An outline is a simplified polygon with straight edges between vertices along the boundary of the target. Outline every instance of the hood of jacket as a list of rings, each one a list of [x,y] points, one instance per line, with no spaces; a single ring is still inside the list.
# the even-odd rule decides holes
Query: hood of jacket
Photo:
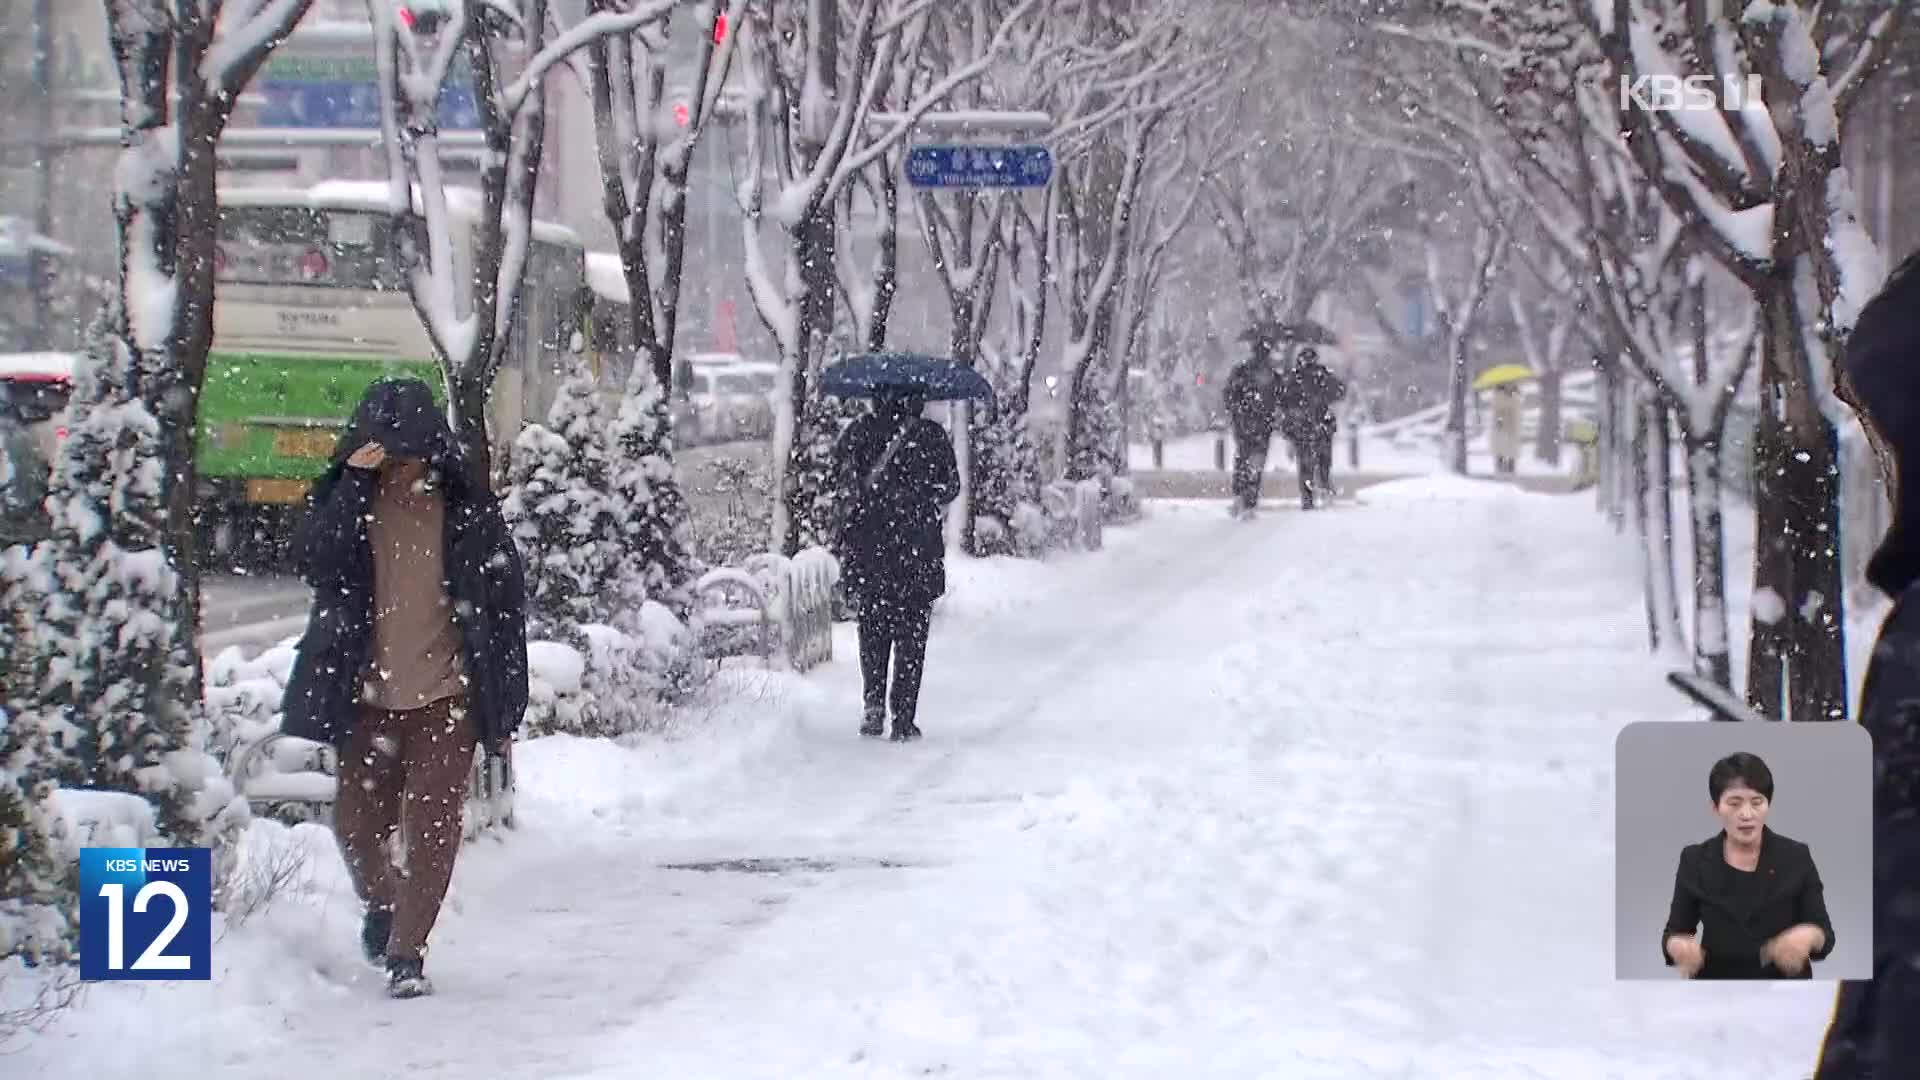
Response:
[[[452,500],[469,496],[471,483],[459,445],[443,411],[425,382],[414,378],[379,380],[367,388],[334,452],[327,471],[315,487],[319,493],[333,486],[347,467],[347,458],[369,442],[379,442],[391,455],[426,460]]]
[[[1891,467],[1892,523],[1867,567],[1867,580],[1892,597],[1920,579],[1920,253],[1913,254],[1897,268],[1879,294],[1863,310],[1849,338],[1843,366],[1873,443]]]

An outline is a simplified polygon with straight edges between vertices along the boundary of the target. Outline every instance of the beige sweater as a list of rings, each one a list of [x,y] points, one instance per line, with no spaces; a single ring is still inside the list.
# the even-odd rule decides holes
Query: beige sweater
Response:
[[[410,711],[465,693],[461,639],[445,584],[444,542],[445,502],[439,493],[383,480],[373,498],[370,531],[374,569],[373,646],[365,679],[363,701],[390,711]]]

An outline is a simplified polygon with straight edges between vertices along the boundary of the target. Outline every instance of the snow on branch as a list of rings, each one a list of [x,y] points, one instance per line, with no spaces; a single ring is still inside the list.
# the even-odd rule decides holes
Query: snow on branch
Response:
[[[503,109],[510,114],[518,114],[535,86],[541,83],[555,66],[576,54],[598,39],[632,33],[667,20],[681,4],[681,0],[626,0],[625,4],[596,11],[543,44],[527,64],[521,75],[502,92]]]
[[[247,0],[238,7],[229,6],[222,12],[214,41],[202,57],[199,67],[201,78],[220,89],[228,97],[236,96],[243,91],[265,58],[297,25],[312,5],[313,0]]]

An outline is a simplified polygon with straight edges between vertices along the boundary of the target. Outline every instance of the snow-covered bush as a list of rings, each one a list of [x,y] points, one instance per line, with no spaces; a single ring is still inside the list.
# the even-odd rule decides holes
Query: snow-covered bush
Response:
[[[535,637],[574,636],[579,625],[603,621],[622,591],[617,584],[622,565],[609,490],[612,474],[608,450],[609,421],[588,372],[578,365],[563,384],[549,414],[547,426],[530,425],[516,438],[509,475],[510,489],[502,507],[525,567],[529,632]]]
[[[673,606],[684,606],[681,592],[694,575],[689,545],[688,505],[674,472],[667,393],[638,365],[609,429],[611,517],[620,540],[620,557],[626,562],[618,578],[623,594],[614,615],[616,624],[634,626],[641,605],[650,599]]]
[[[61,786],[137,794],[151,801],[161,835],[180,846],[216,846],[244,820],[245,810],[206,751],[207,716],[193,699],[194,641],[181,639],[180,579],[162,543],[166,511],[166,474],[161,458],[159,422],[141,401],[123,392],[110,338],[97,332],[76,389],[76,413],[56,464],[48,504],[52,532],[7,575],[38,600],[39,616],[31,629],[29,691],[9,720],[6,738],[8,765],[29,788],[49,780]]]

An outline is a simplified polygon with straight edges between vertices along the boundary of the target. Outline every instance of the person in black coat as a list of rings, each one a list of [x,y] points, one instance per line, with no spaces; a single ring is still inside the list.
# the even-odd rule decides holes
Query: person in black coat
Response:
[[[1317,350],[1306,348],[1299,353],[1294,364],[1281,379],[1278,395],[1278,412],[1281,431],[1292,445],[1298,469],[1302,509],[1313,510],[1319,497],[1331,497],[1331,467],[1333,440],[1337,424],[1332,408],[1347,392],[1346,383],[1319,361]]]
[[[1873,978],[1842,982],[1815,1080],[1850,1080],[1920,1076],[1920,909],[1913,898],[1920,893],[1920,311],[1920,251],[1898,266],[1878,295],[1864,307],[1846,343],[1844,375],[1883,468],[1893,505],[1892,524],[1866,568],[1867,580],[1894,601],[1882,625],[1863,681],[1859,721],[1871,735],[1874,761],[1873,802]]]
[[[1753,754],[1735,753],[1714,764],[1708,782],[1712,808],[1725,827],[1717,836],[1681,850],[1670,910],[1662,935],[1662,952],[1667,964],[1694,979],[1808,979],[1812,963],[1826,958],[1836,943],[1820,876],[1807,846],[1771,830],[1765,823],[1774,793],[1773,775],[1763,761]]]
[[[430,993],[423,969],[426,942],[444,897],[462,836],[461,813],[477,745],[504,756],[528,704],[523,568],[494,496],[472,473],[427,384],[408,379],[377,382],[366,391],[328,469],[315,484],[293,546],[296,567],[315,595],[284,698],[283,729],[289,735],[334,744],[341,757],[333,826],[365,910],[361,941],[370,961],[386,963],[394,997]],[[388,840],[404,826],[408,858],[405,875],[388,866]]]
[[[843,433],[835,448],[835,476],[842,514],[834,547],[842,563],[844,585],[857,619],[864,694],[863,736],[883,735],[890,705],[895,742],[920,738],[917,711],[934,602],[946,592],[943,510],[959,493],[959,477],[952,445],[945,428],[921,415],[927,402],[922,396],[896,392],[879,396],[872,412],[855,420]]]
[[[1235,516],[1249,518],[1257,511],[1267,459],[1278,416],[1281,379],[1273,364],[1277,330],[1264,324],[1250,331],[1251,357],[1231,369],[1223,395],[1235,441],[1235,458],[1232,483]]]

